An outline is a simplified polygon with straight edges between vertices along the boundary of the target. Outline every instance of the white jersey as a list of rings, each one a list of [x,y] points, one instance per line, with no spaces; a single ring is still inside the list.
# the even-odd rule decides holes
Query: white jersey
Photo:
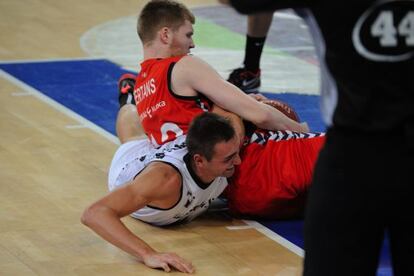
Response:
[[[120,146],[115,155],[112,161],[109,173],[108,186],[110,191],[123,185],[127,182],[132,180],[150,163],[155,161],[167,163],[174,167],[181,175],[182,179],[182,184],[181,195],[177,203],[172,207],[168,209],[163,209],[147,206],[132,213],[131,216],[138,219],[157,226],[172,224],[179,221],[190,221],[207,209],[212,201],[218,197],[223,191],[227,185],[227,179],[224,177],[217,177],[206,189],[199,186],[192,176],[184,160],[184,156],[188,153],[185,144],[185,136],[180,136],[175,140],[165,144],[158,149],[154,149],[150,142],[146,139],[128,142]]]

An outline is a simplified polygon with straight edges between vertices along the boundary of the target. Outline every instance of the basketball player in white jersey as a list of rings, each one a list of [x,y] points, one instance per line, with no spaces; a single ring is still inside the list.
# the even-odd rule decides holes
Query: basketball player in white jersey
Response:
[[[189,129],[187,136],[181,136],[157,149],[153,147],[148,139],[137,140],[139,130],[135,107],[131,105],[124,105],[120,110],[117,122],[117,132],[122,144],[115,154],[110,168],[108,185],[111,192],[88,207],[83,214],[82,222],[103,238],[109,242],[135,257],[149,267],[154,268],[161,268],[168,273],[173,267],[181,272],[190,273],[195,272],[192,264],[173,253],[164,253],[158,252],[126,228],[120,219],[128,215],[153,225],[161,226],[184,221],[190,221],[207,209],[212,201],[220,195],[227,186],[227,178],[233,175],[235,168],[241,161],[239,156],[240,140],[234,129],[228,120],[213,113],[207,112],[203,113],[195,119]]]

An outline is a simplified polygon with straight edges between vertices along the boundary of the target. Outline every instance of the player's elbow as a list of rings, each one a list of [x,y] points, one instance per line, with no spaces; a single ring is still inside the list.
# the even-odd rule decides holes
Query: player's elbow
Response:
[[[99,211],[98,210],[99,208],[94,204],[85,209],[81,217],[81,223],[89,227],[95,223],[93,222],[97,219]]]

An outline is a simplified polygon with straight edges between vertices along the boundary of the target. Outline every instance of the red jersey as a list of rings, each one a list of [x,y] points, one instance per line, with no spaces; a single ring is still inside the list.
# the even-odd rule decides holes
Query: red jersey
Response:
[[[230,181],[226,191],[230,210],[235,215],[259,216],[264,218],[279,219],[291,218],[300,215],[303,210],[307,192],[311,182],[314,166],[320,150],[324,143],[326,137],[321,133],[299,133],[288,131],[257,131],[253,135],[249,144],[245,146],[240,153],[242,161],[240,165],[236,167],[236,172]]]
[[[212,105],[210,101],[202,95],[194,96],[183,96],[175,94],[171,88],[171,74],[174,66],[183,56],[162,59],[161,58],[145,60],[141,65],[141,70],[136,79],[136,83],[134,89],[134,96],[136,103],[137,109],[144,131],[151,141],[156,147],[173,140],[179,136],[187,133],[189,125],[193,118],[202,112],[209,111]]]

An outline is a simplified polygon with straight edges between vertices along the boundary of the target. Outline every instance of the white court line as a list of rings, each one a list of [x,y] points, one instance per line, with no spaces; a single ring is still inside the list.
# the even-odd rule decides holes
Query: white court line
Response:
[[[68,129],[76,129],[87,128],[87,126],[83,125],[66,125],[65,127]]]
[[[241,230],[250,229],[254,229],[256,228],[250,225],[241,225],[239,226],[227,226],[226,228],[229,230]]]
[[[118,145],[120,144],[118,139],[116,136],[100,127],[71,110],[54,100],[45,95],[39,91],[14,77],[3,70],[0,69],[0,77],[1,77],[7,80],[41,100],[66,115],[76,120],[83,126],[87,127],[106,138],[112,142]],[[244,229],[253,228],[260,232],[267,237],[272,240],[278,243],[299,256],[302,257],[304,256],[304,250],[274,232],[263,225],[255,221],[247,220],[242,220],[248,225],[244,226],[238,226],[228,227],[229,230],[239,230]],[[72,128],[79,128],[79,125],[72,125]],[[65,126],[70,128],[70,126]]]
[[[246,224],[254,228],[272,240],[280,244],[294,253],[301,257],[304,257],[304,250],[286,239],[271,230],[263,225],[255,221],[247,220],[243,220]]]
[[[247,224],[248,225],[235,226],[231,226],[225,227],[229,230],[236,230],[255,229],[270,239],[280,244],[289,250],[301,257],[304,257],[304,250],[283,237],[279,235],[270,229],[259,223],[255,221],[249,220],[241,220]]]

